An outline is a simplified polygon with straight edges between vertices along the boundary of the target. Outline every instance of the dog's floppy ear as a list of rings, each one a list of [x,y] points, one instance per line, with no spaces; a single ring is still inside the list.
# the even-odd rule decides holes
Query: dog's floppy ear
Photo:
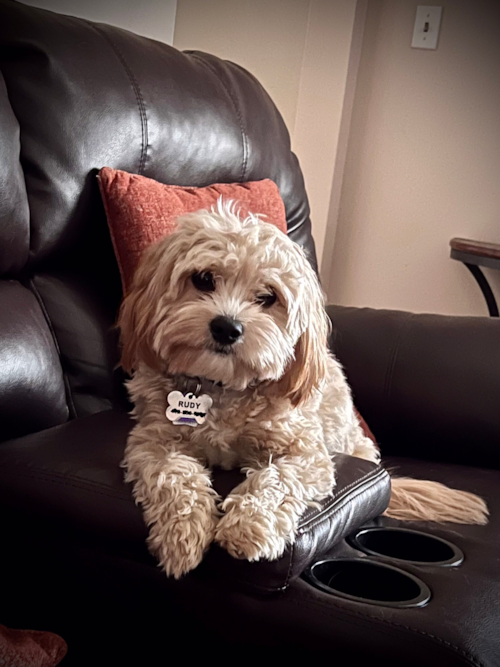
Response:
[[[297,315],[303,322],[303,332],[296,343],[294,359],[288,367],[283,377],[278,382],[276,388],[279,394],[289,399],[296,408],[308,400],[315,389],[321,386],[327,375],[328,353],[328,336],[330,329],[330,322],[324,307],[324,296],[316,276],[311,266],[307,263],[305,268],[301,294],[297,310]]]
[[[307,401],[315,389],[319,387],[326,378],[327,370],[326,337],[318,339],[317,333],[310,326],[301,336],[295,348],[295,358],[284,378],[286,390],[285,396],[290,399],[291,403],[296,407]]]
[[[139,362],[143,362],[151,368],[156,368],[159,360],[153,350],[152,338],[154,331],[153,325],[154,313],[157,303],[155,274],[158,270],[158,262],[156,256],[158,252],[158,246],[146,250],[135,273],[132,284],[122,303],[119,313],[117,324],[120,329],[120,341],[122,349],[121,364],[124,370],[129,373],[138,367]]]
[[[321,386],[327,375],[327,362],[328,358],[327,347],[328,325],[327,317],[322,304],[320,304],[316,313],[311,314],[311,319],[308,326],[297,342],[295,349],[295,358],[282,379],[284,395],[289,398],[292,404],[296,407],[307,401],[315,389]]]

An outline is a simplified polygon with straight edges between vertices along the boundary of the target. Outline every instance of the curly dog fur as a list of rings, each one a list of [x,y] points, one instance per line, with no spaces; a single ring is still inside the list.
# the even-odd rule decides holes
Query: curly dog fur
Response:
[[[330,494],[335,484],[334,454],[340,452],[379,462],[379,451],[361,429],[341,366],[328,350],[329,322],[324,309],[324,298],[316,276],[303,251],[275,227],[252,215],[242,220],[232,204],[219,202],[217,208],[181,217],[177,230],[145,252],[119,315],[123,350],[122,365],[133,374],[128,386],[137,422],[128,440],[124,462],[127,480],[133,483],[136,501],[141,504],[149,530],[148,546],[169,576],[179,577],[196,567],[213,539],[235,557],[253,560],[278,558],[294,539],[300,516],[310,504]],[[389,514],[398,518],[485,523],[487,511],[484,502],[476,496],[432,482],[395,479]],[[181,377],[205,378],[213,383],[213,406],[200,426],[174,425],[165,415],[168,394],[178,388]],[[241,468],[247,477],[223,502],[212,487],[210,467]],[[222,316],[238,322],[241,335],[226,344],[218,343],[210,331],[213,319]]]

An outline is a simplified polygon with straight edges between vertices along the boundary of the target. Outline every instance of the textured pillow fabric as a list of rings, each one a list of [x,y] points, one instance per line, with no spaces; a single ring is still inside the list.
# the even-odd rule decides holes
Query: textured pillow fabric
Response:
[[[366,422],[362,416],[357,410],[355,407],[355,412],[359,421],[361,427],[365,436],[371,440],[376,445],[378,445],[377,441],[373,433]]]
[[[8,667],[54,667],[60,663],[67,653],[67,644],[62,638],[51,632],[27,630],[10,629],[0,625],[0,665]]]
[[[269,179],[245,183],[225,184],[217,184],[204,187],[187,187],[166,185],[149,178],[106,167],[100,170],[98,180],[106,212],[109,228],[121,274],[124,293],[128,289],[141,255],[145,248],[172,232],[175,228],[175,221],[181,215],[203,209],[211,208],[221,196],[235,201],[244,216],[250,212],[266,216],[265,220],[278,226],[284,233],[287,229],[285,209],[277,185]]]

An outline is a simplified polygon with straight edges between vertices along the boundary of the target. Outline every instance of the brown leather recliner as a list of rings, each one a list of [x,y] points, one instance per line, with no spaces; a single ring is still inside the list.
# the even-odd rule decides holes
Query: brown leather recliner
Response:
[[[389,484],[385,470],[347,456],[338,460],[339,484],[334,496],[304,517],[297,543],[278,563],[244,563],[213,547],[199,569],[178,582],[167,579],[145,550],[146,529],[119,466],[130,425],[113,324],[121,296],[120,281],[95,177],[96,170],[107,165],[175,184],[198,185],[270,178],[277,183],[285,203],[289,236],[306,248],[314,266],[315,256],[303,179],[281,117],[260,84],[240,67],[203,53],[184,53],[119,29],[30,8],[9,0],[0,0],[0,501],[2,519],[0,624],[58,632],[68,643],[67,665],[151,664],[160,660],[179,659],[251,659],[326,656],[334,662],[354,665],[382,659],[386,665],[500,665],[500,591],[498,495],[500,452],[500,322],[484,318],[459,318],[333,307],[329,311],[335,326],[334,346],[352,385],[358,406],[398,473],[439,480],[484,495],[493,513],[488,527],[410,525],[452,543],[465,555],[462,565],[443,564],[447,544],[404,535],[407,554],[393,540],[390,554],[376,554],[377,544],[352,541],[358,527],[395,527],[397,522],[379,518],[388,500]],[[356,568],[342,586],[307,569],[320,559],[366,565],[376,574],[364,578]],[[409,581],[429,587],[430,600],[421,607],[399,604],[413,595]],[[238,479],[238,473],[216,473],[215,484],[226,493]]]

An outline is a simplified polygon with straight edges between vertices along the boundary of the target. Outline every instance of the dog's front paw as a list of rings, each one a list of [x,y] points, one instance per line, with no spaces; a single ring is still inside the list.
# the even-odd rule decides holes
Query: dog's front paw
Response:
[[[180,515],[172,518],[162,525],[156,524],[150,533],[148,540],[149,549],[156,557],[167,575],[177,579],[194,569],[199,565],[207,549],[214,537],[217,520],[216,516],[193,512],[187,515]]]
[[[228,498],[231,506],[219,522],[215,534],[215,541],[226,550],[235,558],[253,561],[264,560],[275,560],[282,556],[288,544],[293,542],[295,533],[293,523],[281,507],[273,510],[259,505],[255,498],[248,493],[238,498],[234,497]]]

